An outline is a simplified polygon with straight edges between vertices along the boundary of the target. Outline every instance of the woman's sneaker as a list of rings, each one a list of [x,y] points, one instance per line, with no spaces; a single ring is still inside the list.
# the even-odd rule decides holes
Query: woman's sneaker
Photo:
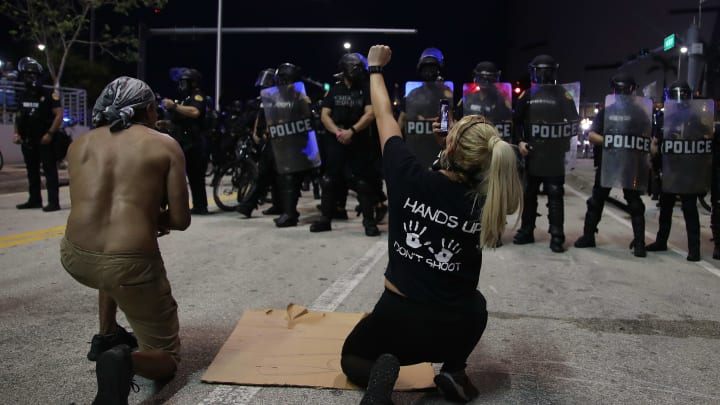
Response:
[[[400,366],[398,359],[393,354],[383,354],[377,359],[370,372],[369,380],[367,390],[359,405],[392,405],[391,395],[396,381],[398,377]]]
[[[99,356],[105,351],[122,344],[129,346],[131,350],[137,349],[138,345],[136,337],[132,333],[128,332],[122,327],[118,326],[117,332],[105,335],[101,335],[97,334],[93,336],[91,343],[91,347],[87,355],[88,360],[92,361],[96,361]]]
[[[450,373],[442,371],[437,375],[435,376],[434,381],[436,385],[445,398],[450,401],[461,402],[467,402],[480,395],[477,389],[470,381],[464,370],[461,371]]]

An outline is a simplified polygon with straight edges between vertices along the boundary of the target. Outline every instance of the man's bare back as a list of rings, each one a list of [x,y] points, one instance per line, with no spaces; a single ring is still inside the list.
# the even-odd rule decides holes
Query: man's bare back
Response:
[[[71,211],[67,221],[66,238],[79,247],[90,251],[108,253],[149,253],[158,251],[157,236],[170,229],[185,230],[190,224],[188,194],[185,177],[185,165],[183,152],[177,142],[169,136],[140,125],[133,125],[124,130],[111,133],[107,126],[97,128],[78,137],[70,146],[67,157],[70,181]],[[161,212],[161,204],[166,194],[168,199],[168,209]]]

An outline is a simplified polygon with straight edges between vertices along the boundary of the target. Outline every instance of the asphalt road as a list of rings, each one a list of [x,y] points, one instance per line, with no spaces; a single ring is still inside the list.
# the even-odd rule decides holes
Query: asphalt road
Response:
[[[597,249],[576,249],[571,246],[580,234],[592,173],[591,161],[583,159],[569,176],[566,191],[566,254],[556,254],[549,251],[545,203],[541,197],[535,245],[518,246],[511,244],[512,230],[507,231],[503,248],[485,251],[479,289],[487,296],[490,317],[487,330],[469,360],[468,373],[482,393],[474,403],[517,404],[720,404],[720,262],[712,259],[708,213],[701,208],[703,262],[686,262],[686,240],[681,212],[677,206],[670,241],[675,250],[636,259],[628,248],[631,232],[627,215],[608,203],[599,230]],[[200,378],[233,329],[244,309],[283,308],[290,302],[311,306],[325,306],[340,312],[369,312],[380,295],[387,248],[387,232],[376,238],[365,237],[359,218],[336,222],[331,233],[309,234],[308,225],[318,213],[310,192],[300,200],[301,226],[279,230],[257,211],[251,220],[230,212],[195,218],[187,232],[174,232],[159,241],[179,309],[183,359],[176,378],[163,387],[138,378],[142,390],[129,396],[131,404],[357,404],[363,394],[357,391],[202,384]],[[68,187],[61,187],[62,212],[18,211],[13,206],[26,200],[23,191],[0,195],[0,347],[4,367],[0,367],[0,402],[8,404],[90,404],[95,394],[94,364],[85,359],[91,337],[97,330],[96,292],[77,284],[60,266],[58,248],[69,207]],[[438,404],[447,403],[434,391],[393,394],[396,404]],[[658,214],[655,202],[647,199],[648,243],[654,240]],[[360,268],[362,277],[354,282],[348,281]]]

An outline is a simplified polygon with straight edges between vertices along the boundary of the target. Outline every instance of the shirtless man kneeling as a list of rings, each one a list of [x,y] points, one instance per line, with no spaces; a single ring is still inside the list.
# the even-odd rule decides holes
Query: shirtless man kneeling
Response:
[[[68,218],[66,232],[61,244],[61,262],[68,273],[80,283],[100,291],[100,306],[101,328],[117,328],[115,321],[115,303],[123,311],[137,338],[139,351],[133,352],[125,343],[101,352],[97,358],[96,371],[98,391],[93,404],[127,404],[133,375],[137,374],[153,380],[167,380],[176,373],[180,346],[177,309],[156,240],[171,230],[185,230],[190,224],[190,218],[184,156],[179,144],[169,136],[153,130],[157,117],[154,93],[146,83],[129,77],[120,77],[109,84],[103,91],[93,108],[93,124],[97,127],[75,139],[67,153],[72,208]]]

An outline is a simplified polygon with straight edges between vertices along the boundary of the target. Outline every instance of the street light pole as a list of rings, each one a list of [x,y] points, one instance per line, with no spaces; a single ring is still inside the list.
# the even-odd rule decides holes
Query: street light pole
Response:
[[[221,49],[222,41],[222,10],[223,0],[218,0],[218,13],[217,22],[216,45],[216,64],[215,97],[215,110],[220,112],[221,67],[222,53]]]

